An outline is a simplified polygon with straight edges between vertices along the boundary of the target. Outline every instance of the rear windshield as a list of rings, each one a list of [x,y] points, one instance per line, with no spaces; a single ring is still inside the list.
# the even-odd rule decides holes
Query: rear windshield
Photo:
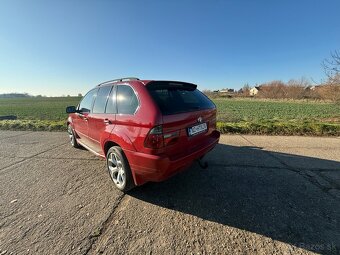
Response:
[[[215,108],[215,106],[211,100],[209,99],[197,89],[170,87],[162,86],[161,88],[156,86],[147,86],[148,91],[164,115],[168,115],[186,112]]]

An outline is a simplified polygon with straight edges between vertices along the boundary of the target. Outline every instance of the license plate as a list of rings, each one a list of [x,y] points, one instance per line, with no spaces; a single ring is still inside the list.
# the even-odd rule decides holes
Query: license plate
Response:
[[[197,135],[197,134],[205,132],[207,129],[207,123],[203,123],[196,125],[188,128],[188,135],[191,136]]]

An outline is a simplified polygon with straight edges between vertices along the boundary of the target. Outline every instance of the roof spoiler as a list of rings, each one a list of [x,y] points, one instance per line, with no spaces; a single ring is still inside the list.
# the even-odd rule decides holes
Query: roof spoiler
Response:
[[[197,85],[190,83],[175,81],[152,81],[147,84],[148,89],[156,90],[157,89],[167,89],[171,88],[176,89],[182,89],[192,91],[196,89],[197,87]]]

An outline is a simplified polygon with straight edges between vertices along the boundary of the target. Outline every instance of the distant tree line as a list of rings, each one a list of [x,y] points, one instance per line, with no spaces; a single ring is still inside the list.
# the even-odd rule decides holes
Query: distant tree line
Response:
[[[217,91],[204,90],[203,92],[211,98],[222,97],[253,97],[275,99],[303,99],[326,100],[330,100],[336,102],[340,102],[340,53],[338,50],[331,54],[329,59],[324,60],[322,64],[327,78],[325,82],[320,82],[320,84],[314,85],[308,80],[304,78],[298,79],[293,79],[287,82],[276,80],[254,86],[253,88],[248,84],[244,84],[243,88],[232,94],[224,93]],[[256,93],[250,93],[256,87]]]
[[[34,96],[27,93],[3,93],[5,94],[0,94],[0,98],[31,98],[35,97],[38,98],[47,97],[43,95],[38,95]],[[77,97],[82,97],[82,94],[80,93],[78,93]],[[67,97],[72,97],[69,95],[67,95]],[[62,95],[62,97],[65,97],[65,95]]]
[[[33,97],[33,96],[27,93],[7,93],[5,94],[0,94],[0,98],[28,98]]]
[[[332,100],[330,101],[340,102],[340,51],[336,51],[331,54],[330,58],[324,60],[322,64],[325,73],[327,78],[326,81],[322,82],[317,85],[312,85],[309,81],[305,79],[295,80],[291,80],[285,84],[281,81],[274,81],[267,83],[261,85],[257,97],[268,98],[309,99]]]
[[[289,82],[285,83],[281,81],[273,81],[260,85],[258,94],[256,96],[260,98],[281,99],[308,99],[325,100],[329,100],[333,101],[340,102],[340,84],[334,84],[327,81],[326,83],[318,85],[312,85],[309,81],[304,79],[298,80],[290,80]]]
[[[208,90],[202,91],[211,98],[226,97],[226,98],[237,97],[253,97],[257,98],[280,99],[297,99],[295,100],[303,99],[324,100],[328,100],[336,102],[340,102],[340,82],[338,83],[334,82],[335,78],[340,80],[340,74],[338,78],[334,77],[330,80],[318,85],[314,85],[308,80],[303,78],[296,80],[293,79],[285,83],[284,81],[276,80],[261,84],[256,86],[258,91],[256,95],[252,95],[250,92],[251,88],[247,85],[238,91],[234,93],[225,94]]]

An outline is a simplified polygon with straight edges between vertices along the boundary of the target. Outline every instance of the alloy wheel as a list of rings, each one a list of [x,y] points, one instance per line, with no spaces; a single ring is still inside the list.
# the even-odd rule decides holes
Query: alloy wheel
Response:
[[[126,176],[125,171],[123,166],[122,161],[120,157],[117,153],[113,152],[112,152],[108,155],[107,164],[108,164],[108,168],[111,178],[116,185],[119,189],[123,189],[125,185],[126,181]]]
[[[74,146],[75,140],[75,139],[71,125],[68,125],[68,133],[71,145]]]

